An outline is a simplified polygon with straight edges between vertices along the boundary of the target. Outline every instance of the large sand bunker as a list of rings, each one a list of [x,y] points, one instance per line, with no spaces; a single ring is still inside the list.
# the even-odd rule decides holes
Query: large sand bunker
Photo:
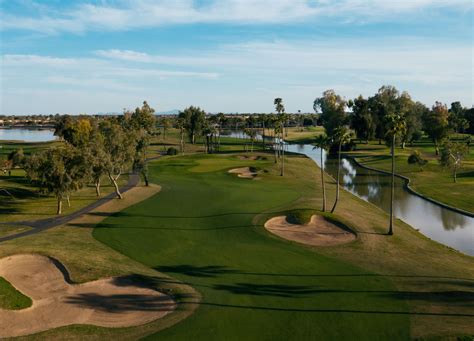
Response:
[[[317,215],[313,215],[309,223],[304,225],[294,224],[288,222],[285,216],[280,216],[272,218],[265,223],[265,228],[269,231],[285,239],[298,242],[304,244],[314,246],[332,246],[347,243],[356,239],[356,235],[348,230],[339,227],[327,220],[323,216]]]
[[[73,285],[66,281],[67,273],[63,273],[64,267],[58,262],[46,257],[38,255],[15,255],[0,259],[0,276],[5,278],[18,290],[32,299],[33,303],[31,307],[26,309],[13,311],[0,309],[0,337],[11,337],[35,333],[62,326],[73,324],[86,324],[107,327],[123,327],[139,325],[155,320],[162,317],[175,309],[176,304],[170,297],[160,292],[125,281],[119,278],[108,278],[82,284]]]
[[[245,178],[252,179],[256,177],[257,175],[257,173],[252,171],[250,168],[251,167],[240,167],[242,168],[237,168],[229,170],[228,172],[231,173],[236,174],[241,178]]]

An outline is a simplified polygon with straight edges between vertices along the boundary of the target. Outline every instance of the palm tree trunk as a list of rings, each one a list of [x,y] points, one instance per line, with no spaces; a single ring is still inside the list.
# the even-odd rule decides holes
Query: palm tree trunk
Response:
[[[282,129],[282,134],[280,144],[281,142],[281,151],[282,155],[281,166],[281,176],[284,176],[284,149],[285,145],[284,147],[283,132],[283,127]]]
[[[321,147],[320,151],[321,153],[320,157],[321,163],[321,168],[320,166],[321,172],[322,191],[323,199],[323,204],[322,211],[325,212],[326,208],[326,195],[325,190],[324,173],[323,154],[323,150]]]
[[[69,194],[67,195],[66,196],[68,207],[71,207],[70,198]]]
[[[339,199],[340,182],[339,181],[340,176],[341,158],[342,140],[339,144],[338,163],[337,177],[336,184],[336,197],[331,213],[334,213],[336,207]]]
[[[394,184],[395,164],[394,154],[395,140],[395,133],[392,138],[391,154],[392,158],[391,183],[391,187],[390,208],[390,219],[388,235],[393,235],[393,213],[394,193]]]

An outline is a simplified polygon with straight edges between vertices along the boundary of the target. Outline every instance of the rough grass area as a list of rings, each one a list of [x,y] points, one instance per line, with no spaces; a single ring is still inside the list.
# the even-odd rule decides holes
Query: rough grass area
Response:
[[[24,295],[13,287],[8,281],[1,277],[0,278],[0,309],[18,310],[26,308],[31,306],[32,300],[28,297]]]
[[[302,225],[307,224],[311,221],[311,217],[317,212],[315,210],[303,209],[294,209],[287,212],[287,221],[293,224],[297,224]]]
[[[22,232],[24,232],[31,229],[31,228],[27,226],[11,225],[6,225],[0,224],[0,237],[3,237]]]

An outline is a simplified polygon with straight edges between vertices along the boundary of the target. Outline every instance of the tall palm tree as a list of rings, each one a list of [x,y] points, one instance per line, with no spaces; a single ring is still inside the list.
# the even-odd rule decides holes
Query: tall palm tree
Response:
[[[393,212],[394,194],[394,186],[395,164],[395,149],[396,137],[405,134],[407,128],[405,119],[402,115],[396,114],[392,114],[387,116],[387,130],[386,135],[391,138],[391,156],[392,160],[391,167],[391,186],[390,209],[390,219],[388,235],[393,235],[393,224],[394,216]]]
[[[323,152],[325,150],[330,146],[330,142],[329,138],[325,135],[318,135],[315,140],[315,148],[319,148],[320,149],[321,179],[322,188],[323,204],[322,211],[325,212],[326,210],[326,197],[325,188],[324,173]]]
[[[282,99],[280,98],[275,98],[274,101],[275,109],[278,113],[279,115],[277,125],[281,126],[280,127],[280,139],[279,143],[280,147],[281,164],[280,171],[280,175],[283,176],[284,174],[284,126],[286,118],[285,111],[285,110]]]
[[[346,127],[342,126],[340,127],[335,129],[334,139],[338,144],[338,164],[336,184],[336,198],[334,204],[332,208],[331,213],[334,213],[336,207],[339,200],[340,186],[340,179],[341,159],[341,155],[342,145],[348,143],[353,135],[351,133]]]

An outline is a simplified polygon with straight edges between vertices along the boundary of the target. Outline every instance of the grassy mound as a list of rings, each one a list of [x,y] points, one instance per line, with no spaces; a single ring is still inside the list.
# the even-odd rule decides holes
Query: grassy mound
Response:
[[[32,304],[32,300],[17,290],[7,281],[4,278],[0,277],[0,308],[5,309],[14,310],[18,310],[30,307]]]

